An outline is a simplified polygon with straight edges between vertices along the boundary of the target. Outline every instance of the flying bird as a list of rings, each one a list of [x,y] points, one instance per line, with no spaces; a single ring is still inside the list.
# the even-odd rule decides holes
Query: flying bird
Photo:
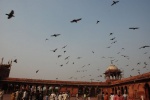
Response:
[[[12,11],[8,14],[5,14],[8,16],[8,20],[9,19],[13,17],[15,17],[14,14],[14,10],[10,10]]]
[[[145,45],[145,46],[140,47],[139,49],[143,48],[150,47],[150,46]]]
[[[63,55],[58,55],[58,58],[62,56]]]
[[[17,59],[15,59],[14,62],[17,63]]]
[[[40,71],[38,70],[35,72],[38,73]]]
[[[112,1],[114,2],[110,5],[113,6],[115,4],[116,4],[120,1]]]
[[[64,53],[66,52],[65,50]]]
[[[113,33],[110,33],[110,35],[113,35]]]
[[[55,34],[51,35],[51,37],[56,37],[60,35],[61,34]]]
[[[46,38],[45,41],[45,42],[50,39]]]
[[[117,42],[118,41],[115,41],[110,44],[113,44]]]
[[[64,59],[66,60],[71,56],[68,56]]]
[[[97,20],[96,24],[97,24],[101,21]]]
[[[111,39],[109,40],[114,40],[115,38],[115,37]]]
[[[136,30],[134,29],[139,29],[139,27],[130,27],[129,29]]]
[[[141,63],[142,62],[138,62],[137,65],[140,65]]]
[[[59,65],[62,67],[63,65],[64,64]]]
[[[77,59],[81,59],[83,57],[77,57]]]
[[[73,19],[72,21],[69,22],[73,23],[76,22],[76,23],[81,20],[83,19],[81,18],[77,19]]]
[[[53,50],[50,51],[56,52],[57,48]]]
[[[66,48],[67,45],[66,45],[62,47],[63,48],[61,49]]]

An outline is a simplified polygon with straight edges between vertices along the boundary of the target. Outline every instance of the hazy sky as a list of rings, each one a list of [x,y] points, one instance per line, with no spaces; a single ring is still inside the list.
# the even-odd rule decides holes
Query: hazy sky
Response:
[[[13,62],[11,68],[10,77],[21,78],[46,79],[52,80],[59,79],[57,80],[76,81],[92,81],[89,79],[93,79],[93,81],[104,81],[104,73],[109,65],[111,64],[111,60],[115,60],[112,62],[119,68],[124,71],[124,77],[138,75],[138,69],[141,73],[150,72],[149,64],[150,66],[150,48],[146,48],[138,49],[145,45],[150,45],[150,0],[118,0],[120,2],[112,6],[111,5],[113,1],[111,0],[0,0],[0,58],[4,57],[4,63],[6,63],[10,60],[18,59],[18,63]],[[6,13],[8,13],[12,10],[14,10],[14,17],[10,19],[7,19]],[[70,20],[81,18],[83,19],[77,23],[71,23]],[[140,27],[136,30],[132,30],[128,27]],[[54,34],[62,34],[57,37],[50,37]],[[57,48],[56,52],[50,51]],[[143,63],[147,63],[146,68],[142,68],[146,65]],[[96,23],[98,19],[100,21],[97,25]],[[129,56],[124,58],[122,55]],[[62,56],[58,58],[58,55],[62,55]],[[39,70],[38,74],[35,70]],[[99,75],[103,75],[103,77],[99,77]],[[113,33],[113,36],[108,34]],[[66,49],[61,47],[66,46]],[[112,42],[117,41],[116,44]],[[67,60],[64,59],[69,56]],[[80,60],[76,58],[81,57]],[[137,63],[141,63],[138,66]],[[114,40],[109,40],[115,38]],[[134,68],[133,72],[131,70]]]

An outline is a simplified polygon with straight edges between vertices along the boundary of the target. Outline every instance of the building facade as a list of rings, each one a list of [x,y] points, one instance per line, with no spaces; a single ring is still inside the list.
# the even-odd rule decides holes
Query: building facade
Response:
[[[9,75],[11,64],[0,64],[0,88],[4,90],[6,94],[7,93],[11,93],[12,91],[21,90],[27,90],[36,92],[38,90],[43,92],[44,94],[54,92],[58,93],[59,92],[67,92],[71,95],[69,96],[74,96],[77,94],[79,94],[79,96],[83,96],[83,94],[86,94],[87,96],[96,97],[97,95],[98,94],[102,92],[104,93],[108,93],[108,94],[112,93],[116,94],[118,89],[119,90],[120,90],[122,94],[127,94],[129,98],[135,100],[139,100],[142,95],[147,99],[145,100],[150,100],[150,72],[139,75],[126,78],[122,78],[122,72],[114,65],[110,65],[106,70],[104,74],[105,74],[106,81],[104,82],[90,82],[74,81],[70,81],[50,80],[41,80],[37,79],[17,78],[10,78]]]

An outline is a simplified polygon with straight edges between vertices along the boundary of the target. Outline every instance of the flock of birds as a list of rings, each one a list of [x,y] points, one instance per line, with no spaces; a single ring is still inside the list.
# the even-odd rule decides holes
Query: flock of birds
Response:
[[[111,44],[114,44],[117,43],[116,36],[115,38],[114,33],[109,33]],[[92,64],[89,64],[81,66],[81,70],[76,70],[77,73],[82,72],[87,72],[87,70],[83,68],[87,67],[85,66],[89,66]],[[14,14],[14,10],[11,10],[10,13],[6,14],[8,17],[8,19],[12,19],[10,18],[15,17]],[[107,57],[109,58],[110,58],[111,64],[118,62],[118,60],[113,57]],[[71,23],[77,23],[83,19],[81,18],[77,18],[79,19],[74,19],[69,22]],[[66,64],[70,63],[69,59],[70,57],[71,56],[67,56],[63,59],[67,62],[65,64]],[[55,38],[61,35],[62,34],[53,34],[50,36]],[[147,48],[150,47],[149,45],[146,45],[139,47],[139,49]],[[64,53],[64,54],[68,51],[64,50],[67,46],[67,45],[63,46],[62,45],[62,49]],[[129,27],[129,29],[134,30],[136,30],[140,28],[138,27]],[[129,60],[130,59],[128,55],[119,55]],[[58,48],[54,48],[56,49],[50,50],[50,51],[54,53],[57,52]],[[118,1],[112,1],[114,2],[110,5],[112,6],[120,2]],[[56,58],[59,58],[64,57],[62,56],[64,55],[60,54],[56,56],[58,57]],[[77,79],[77,77],[72,76],[70,77],[68,78],[70,79]],[[145,61],[144,64],[145,66],[142,68],[146,68],[147,64],[148,65]],[[80,57],[80,56],[75,59],[81,59],[84,57]],[[103,75],[101,74],[96,77],[102,77]],[[49,38],[47,38],[46,37],[45,42],[49,40]],[[60,64],[60,67],[63,67],[64,65],[64,64]],[[96,23],[97,24],[101,21],[97,20]],[[141,63],[142,62],[138,62],[137,65],[140,65]],[[111,48],[112,45],[107,47],[105,48]],[[39,69],[34,72],[38,73],[39,71]],[[137,70],[140,75],[140,71],[138,68]],[[15,59],[14,62],[17,63],[17,59]],[[74,62],[70,62],[74,65],[76,63]],[[135,70],[135,68],[132,68],[131,71]],[[85,76],[81,76],[81,78],[87,77]],[[102,57],[103,59],[106,58],[105,56]],[[90,81],[91,79],[91,81],[95,79],[91,78]],[[125,50],[125,48],[120,49],[123,50]],[[120,52],[116,53],[118,54],[122,53]],[[96,52],[92,51],[93,54]],[[91,77],[92,75],[90,74],[89,76]],[[143,53],[146,54],[147,54],[147,52]],[[101,69],[97,69],[98,71]],[[58,78],[59,77],[55,78],[58,79]],[[130,65],[125,65],[128,66]],[[99,81],[101,80],[96,80]],[[132,76],[131,74],[130,76]],[[150,57],[149,58],[150,60]]]

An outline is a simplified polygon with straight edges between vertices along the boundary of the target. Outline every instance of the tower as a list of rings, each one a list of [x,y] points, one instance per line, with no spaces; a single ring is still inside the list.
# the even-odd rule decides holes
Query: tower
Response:
[[[112,64],[109,66],[108,66],[104,74],[105,74],[106,81],[109,81],[118,80],[122,78],[122,74],[121,73],[123,72],[114,65]]]

